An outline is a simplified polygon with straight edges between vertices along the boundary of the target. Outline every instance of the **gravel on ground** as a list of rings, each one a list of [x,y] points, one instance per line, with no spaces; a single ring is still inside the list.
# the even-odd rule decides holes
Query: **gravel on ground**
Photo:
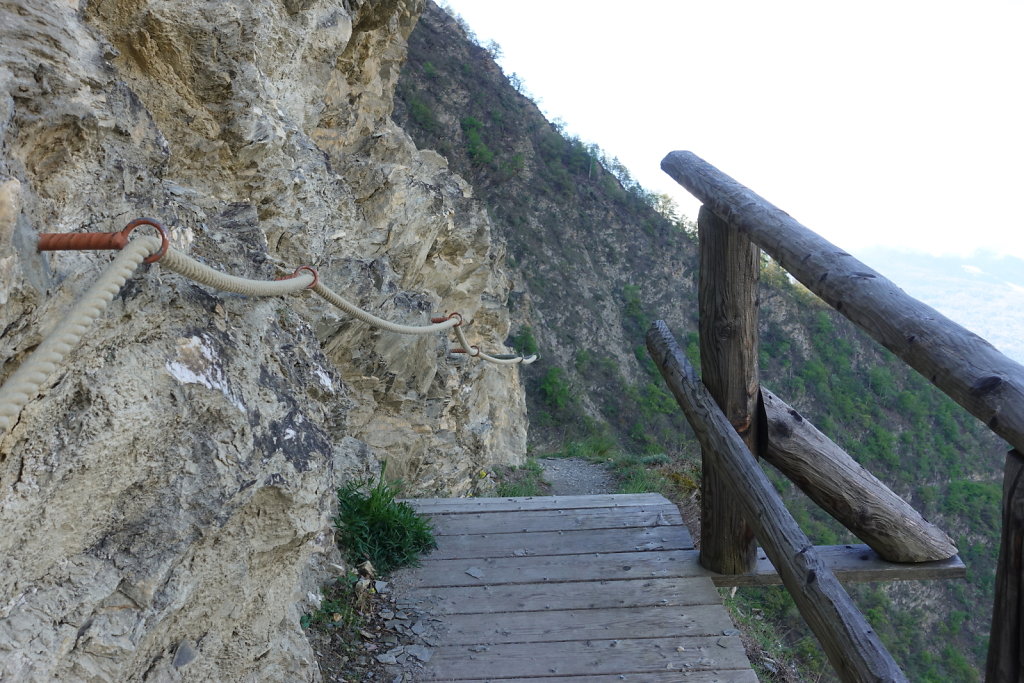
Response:
[[[616,489],[615,479],[605,466],[580,458],[539,458],[537,461],[544,470],[544,478],[552,485],[550,495],[590,495],[608,493],[614,493]]]

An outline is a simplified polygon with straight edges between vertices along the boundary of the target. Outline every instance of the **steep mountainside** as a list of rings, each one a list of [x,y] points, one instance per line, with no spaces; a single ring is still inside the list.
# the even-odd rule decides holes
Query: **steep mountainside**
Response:
[[[399,80],[395,117],[421,147],[444,154],[452,168],[469,179],[493,219],[496,233],[506,242],[513,279],[513,345],[539,348],[543,361],[525,371],[532,446],[539,450],[623,449],[648,454],[652,463],[695,458],[697,449],[642,347],[644,330],[653,318],[665,318],[696,361],[696,250],[689,222],[669,219],[654,209],[660,198],[649,196],[595,146],[563,135],[501,72],[488,49],[477,46],[464,25],[430,3],[409,40],[409,59]],[[761,318],[762,376],[766,385],[790,402],[894,489],[954,536],[970,569],[968,582],[910,583],[856,587],[851,591],[913,681],[975,680],[983,658],[989,624],[1003,444],[974,419],[767,261],[762,274]],[[741,591],[736,608],[750,619],[752,632],[785,633],[809,667],[821,667],[821,656],[788,598],[778,590]],[[810,505],[783,480],[773,475],[805,529],[818,544],[855,540]],[[775,627],[756,628],[766,615]]]
[[[446,335],[405,337],[372,329],[309,294],[258,300],[201,287],[157,264],[141,268],[115,296],[109,308],[0,435],[0,680],[319,680],[319,673],[298,619],[321,586],[328,559],[338,561],[330,520],[338,485],[379,471],[382,459],[417,492],[459,495],[476,491],[483,466],[521,462],[525,448],[525,404],[517,370],[448,356]],[[469,336],[486,349],[500,347],[510,328],[502,247],[491,243],[491,222],[466,185],[435,152],[420,152],[390,118],[393,91],[420,0],[262,0],[212,3],[193,0],[3,0],[0,11],[0,382],[9,378],[112,259],[106,252],[36,253],[37,232],[116,231],[138,216],[154,216],[169,228],[175,247],[220,270],[269,280],[311,263],[332,288],[381,316],[410,324],[426,324],[432,312],[459,311],[472,325]]]

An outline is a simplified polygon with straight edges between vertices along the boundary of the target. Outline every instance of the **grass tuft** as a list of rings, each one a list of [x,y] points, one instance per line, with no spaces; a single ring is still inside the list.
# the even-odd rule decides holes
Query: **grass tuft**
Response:
[[[354,565],[369,560],[380,576],[385,576],[399,567],[419,565],[419,555],[436,547],[430,523],[419,515],[406,503],[395,500],[401,491],[401,483],[397,481],[386,482],[383,470],[375,485],[371,479],[351,482],[338,490],[338,515],[334,518],[337,540],[348,561]]]
[[[352,590],[359,577],[353,571],[337,579],[324,588],[324,596],[319,608],[310,613],[303,615],[300,620],[301,627],[305,629],[316,627],[323,629],[337,628],[348,629],[358,627],[360,623],[360,617],[353,605]]]
[[[535,459],[530,458],[522,467],[502,467],[496,472],[499,482],[495,492],[498,497],[531,497],[548,495],[550,491],[550,485],[543,477],[543,468]]]

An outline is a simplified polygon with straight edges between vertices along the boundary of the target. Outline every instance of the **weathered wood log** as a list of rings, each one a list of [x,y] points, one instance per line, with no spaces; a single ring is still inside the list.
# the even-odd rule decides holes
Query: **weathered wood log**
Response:
[[[991,683],[1016,683],[1024,679],[1024,456],[1018,450],[1011,450],[1007,456],[1004,477],[1002,535],[995,584],[995,597],[986,670],[986,682]]]
[[[762,396],[768,424],[768,442],[764,458],[783,473],[822,508],[872,548],[883,558],[891,562],[923,562],[947,559],[957,554],[958,550],[948,535],[925,519],[909,504],[893,492],[835,443],[773,393],[762,387]]]
[[[804,618],[818,639],[840,678],[845,681],[906,681],[905,676],[839,582],[821,559],[806,536],[800,529],[745,444],[699,380],[663,321],[657,321],[647,333],[648,349],[703,447],[718,452],[725,464],[723,480],[757,535]]]
[[[998,352],[991,344],[902,291],[896,285],[834,245],[825,240],[752,191],[690,152],[677,151],[666,155],[661,167],[721,218],[745,233],[794,277],[885,346],[1019,450],[1024,453],[1024,367]]]
[[[757,406],[759,383],[758,332],[758,288],[760,251],[749,239],[705,209],[701,209],[698,219],[700,253],[699,300],[699,332],[703,383],[752,453],[757,453]],[[702,451],[700,562],[702,566],[718,573],[737,574],[752,571],[756,559],[756,546],[753,532],[721,481],[723,464],[715,452]]]

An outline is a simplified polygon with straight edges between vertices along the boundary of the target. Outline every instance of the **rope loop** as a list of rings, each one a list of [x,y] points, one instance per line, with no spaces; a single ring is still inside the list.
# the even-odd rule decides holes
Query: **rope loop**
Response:
[[[452,327],[458,327],[462,325],[464,321],[463,317],[460,313],[454,312],[453,313],[431,318],[431,323],[438,324],[446,322],[454,318],[458,318],[458,322]]]
[[[143,217],[134,220],[129,223],[118,233],[112,233],[123,237],[124,243],[120,248],[127,244],[128,235],[138,227],[144,225],[152,226],[158,231],[161,241],[160,249],[156,252],[143,260],[143,263],[150,264],[157,262],[166,254],[169,246],[168,236],[166,230],[162,224],[154,219]]]
[[[305,287],[308,289],[313,289],[319,284],[319,275],[317,269],[308,265],[301,265],[290,275],[276,279],[283,280],[294,279],[300,275],[301,271],[306,271],[312,275],[313,279],[311,283]]]
[[[458,327],[463,324],[464,320],[461,314],[456,312],[455,312],[441,316],[432,317],[431,322],[435,324],[440,324],[456,318],[459,320],[453,327]]]

